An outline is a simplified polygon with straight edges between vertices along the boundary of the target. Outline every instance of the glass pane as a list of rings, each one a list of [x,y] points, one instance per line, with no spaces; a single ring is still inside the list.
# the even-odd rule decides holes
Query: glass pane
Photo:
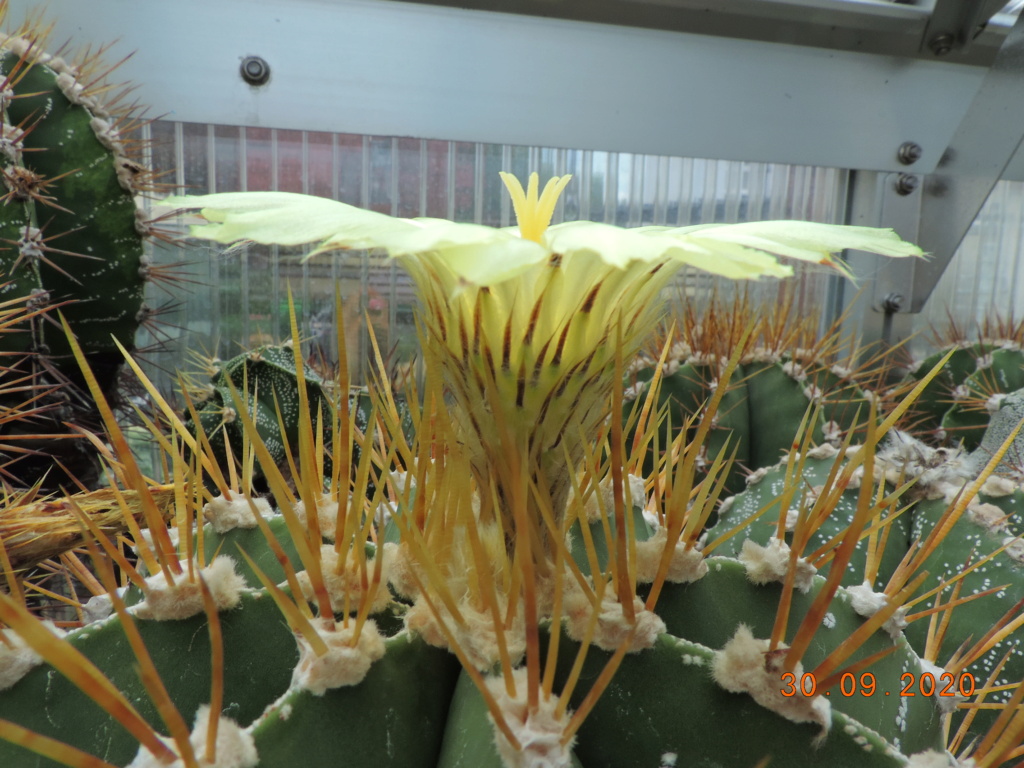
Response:
[[[777,218],[804,218],[819,221],[840,221],[846,173],[840,170],[597,151],[386,137],[156,122],[151,126],[153,160],[162,168],[178,157],[175,181],[195,191],[238,189],[304,191],[402,217],[430,216],[502,226],[514,224],[510,201],[496,172],[507,169],[524,181],[532,170],[543,178],[571,172],[574,176],[555,212],[554,221],[585,219],[628,225],[670,225]],[[302,250],[252,246],[223,256],[202,246],[190,249],[191,274],[201,285],[192,286],[179,312],[168,370],[182,365],[189,349],[215,349],[223,358],[257,344],[283,341],[288,337],[287,290],[291,286],[301,331],[310,353],[330,364],[337,363],[335,292],[339,293],[352,379],[364,382],[372,355],[371,332],[393,373],[411,368],[415,357],[414,304],[410,281],[399,268],[374,254],[359,252],[325,254],[302,264]],[[694,271],[680,277],[689,292],[710,290],[715,281]],[[810,271],[801,278],[808,297],[821,289],[827,278]],[[988,270],[989,285],[1002,299],[1016,289],[992,279]]]

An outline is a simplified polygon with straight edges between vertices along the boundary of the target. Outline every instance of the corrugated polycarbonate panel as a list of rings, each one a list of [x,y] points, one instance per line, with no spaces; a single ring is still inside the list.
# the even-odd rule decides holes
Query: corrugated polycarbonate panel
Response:
[[[921,314],[917,318],[915,329],[924,335],[932,331],[944,332],[954,325],[962,331],[972,335],[985,320],[1024,320],[1024,271],[1020,266],[1024,245],[1024,181],[999,181],[976,218]]]
[[[554,221],[586,219],[626,226],[672,225],[788,218],[838,223],[843,216],[846,173],[838,169],[588,151],[156,121],[151,127],[153,166],[177,169],[166,179],[187,192],[279,190],[316,194],[401,217],[430,216],[497,226],[512,225],[512,209],[497,172],[506,169],[523,178],[535,170],[543,177],[568,173],[575,175],[556,210]],[[256,247],[225,253],[192,243],[187,249],[158,248],[158,261],[189,261],[183,300],[165,314],[172,343],[156,360],[167,370],[188,366],[189,351],[212,353],[224,358],[253,345],[288,338],[287,294],[291,287],[303,337],[312,348],[335,360],[335,291],[340,292],[351,372],[357,381],[365,378],[371,353],[369,327],[396,369],[408,364],[415,354],[414,304],[409,281],[397,267],[365,252],[328,255],[301,264],[299,251]],[[813,271],[802,276],[803,291],[822,298],[828,276]],[[709,287],[707,279],[690,273],[682,278],[690,293]]]

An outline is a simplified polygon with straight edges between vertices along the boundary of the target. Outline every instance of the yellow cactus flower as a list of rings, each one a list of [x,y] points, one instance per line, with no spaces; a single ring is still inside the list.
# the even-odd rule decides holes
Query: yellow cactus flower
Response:
[[[172,198],[166,204],[200,211],[207,223],[191,229],[194,236],[227,244],[245,241],[283,245],[318,244],[311,255],[335,249],[383,249],[409,272],[418,289],[428,363],[439,365],[454,402],[453,416],[470,451],[482,502],[481,518],[499,520],[506,532],[515,530],[508,505],[515,494],[530,496],[529,508],[543,502],[558,514],[565,508],[570,472],[582,459],[584,441],[592,441],[607,412],[616,354],[629,357],[660,313],[659,293],[679,267],[689,265],[734,279],[789,276],[793,269],[776,261],[776,255],[835,266],[832,254],[848,247],[893,256],[921,255],[921,251],[889,231],[801,222],[777,222],[627,229],[583,220],[548,226],[559,196],[571,177],[551,179],[540,194],[537,175],[532,173],[526,191],[511,174],[501,174],[514,205],[519,228],[497,228],[432,219],[398,219],[330,200],[288,193],[258,192]],[[535,480],[532,490],[509,487],[527,475]],[[546,539],[536,515],[540,541]]]

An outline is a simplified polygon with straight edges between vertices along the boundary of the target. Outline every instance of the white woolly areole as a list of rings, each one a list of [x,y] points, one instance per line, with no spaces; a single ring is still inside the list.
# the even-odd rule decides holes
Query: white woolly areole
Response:
[[[183,564],[183,572],[176,583],[170,585],[162,572],[146,578],[145,600],[134,608],[133,613],[141,619],[172,620],[188,618],[204,611],[201,584],[188,580],[187,564]],[[245,580],[235,572],[235,561],[230,555],[219,555],[205,568],[198,570],[211,593],[218,610],[232,609],[239,604],[241,591],[245,588]]]
[[[829,701],[821,693],[810,698],[799,694],[787,697],[782,694],[781,677],[784,672],[783,665],[785,647],[780,646],[773,652],[769,652],[770,641],[766,639],[755,639],[747,625],[740,624],[734,635],[721,650],[716,651],[712,664],[712,674],[716,682],[725,690],[735,693],[748,693],[762,706],[794,722],[809,722],[818,724],[822,729],[813,742],[817,747],[823,742],[831,725],[831,709]],[[802,665],[798,662],[792,671],[798,681],[803,673]]]
[[[932,695],[933,700],[938,710],[943,714],[949,714],[955,711],[960,703],[967,701],[967,698],[955,692],[952,696],[946,695],[936,686],[936,690]],[[945,669],[923,658],[918,658],[924,672],[932,674],[936,681],[940,681],[944,679],[949,679],[950,675]]]
[[[745,480],[747,487],[750,487],[759,483],[767,476],[770,467],[762,467],[747,476]]]
[[[678,540],[674,545],[666,580],[673,583],[688,583],[698,580],[708,572],[708,567],[699,544],[687,549]],[[636,543],[636,578],[639,583],[652,583],[656,578],[662,557],[667,544],[667,530],[662,526],[648,540]]]
[[[547,699],[541,696],[537,708],[531,711],[527,703],[527,672],[521,668],[512,672],[517,696],[511,698],[507,693],[502,676],[489,678],[487,684],[507,724],[520,745],[520,750],[514,749],[502,732],[495,726],[495,744],[506,768],[566,768],[572,765],[571,751],[575,741],[575,736],[565,745],[560,744],[562,737],[570,721],[571,712],[567,711],[560,717],[556,714],[559,698],[554,695]]]
[[[816,460],[826,460],[831,459],[837,456],[839,452],[837,447],[829,443],[825,443],[807,450],[807,457]],[[836,429],[841,431],[837,424]],[[829,422],[829,424],[835,424],[835,422]]]
[[[857,614],[865,618],[870,618],[889,604],[889,598],[885,593],[873,591],[871,583],[866,581],[860,585],[847,587],[846,590],[850,597],[850,605]],[[905,607],[901,607],[883,624],[883,628],[893,640],[897,639],[907,625]]]
[[[967,764],[958,762],[953,756],[946,752],[939,752],[932,750],[912,755],[906,765],[906,768],[957,768],[962,765],[966,768]],[[973,760],[969,761],[973,765]]]
[[[1024,564],[1024,540],[1020,537],[1007,537],[1003,539],[1002,544],[1005,545],[1005,551],[1007,555],[1019,563]]]
[[[1011,479],[997,474],[992,474],[980,488],[980,492],[991,497],[1004,497],[1012,494],[1018,489],[1018,484]]]
[[[720,504],[718,512],[720,518],[726,517],[729,513],[736,501],[737,495],[726,497]]]
[[[827,445],[831,447],[838,447],[843,440],[843,425],[837,421],[831,420],[824,423],[821,428],[821,435],[825,440],[821,445]],[[806,453],[813,459],[814,448]]]
[[[209,705],[201,705],[198,709],[190,739],[199,765],[203,768],[254,768],[258,763],[258,756],[252,734],[239,727],[235,721],[221,715],[218,722],[214,762],[209,762],[205,759],[206,751],[206,736],[209,728],[210,710]],[[146,748],[141,746],[138,753],[127,768],[181,768],[184,764],[180,758],[169,764],[158,761]],[[173,752],[178,753],[173,740],[166,738],[161,739]]]
[[[611,517],[614,513],[614,499],[613,480],[610,473],[599,483],[598,487],[589,497],[583,509],[583,514],[588,522],[599,522],[602,518],[602,504],[604,517]],[[634,506],[639,505],[643,506],[646,502],[646,496],[643,478],[636,475],[628,474],[624,476],[628,484],[629,502]],[[601,493],[601,502],[597,498],[597,493]]]
[[[112,152],[120,154],[124,152],[124,149],[118,129],[110,122],[98,117],[93,117],[90,121],[90,127],[99,142],[107,149]]]
[[[336,623],[333,631],[324,628],[319,621],[314,621],[314,628],[327,645],[327,651],[319,657],[301,634],[296,636],[300,652],[300,659],[293,673],[292,687],[304,689],[317,696],[321,696],[329,689],[358,684],[363,680],[373,662],[382,658],[385,652],[384,641],[374,620],[368,618],[362,627],[357,642],[353,645],[356,621],[350,621],[348,628]]]
[[[33,668],[43,662],[42,658],[26,644],[22,638],[9,629],[3,629],[0,633],[7,642],[0,642],[0,692],[13,686]],[[65,633],[48,620],[41,622],[48,630],[58,637],[63,637]]]
[[[622,394],[624,402],[630,403],[641,397],[649,386],[649,382],[641,380],[634,384],[624,388]]]
[[[497,631],[492,613],[479,610],[465,597],[456,605],[464,623],[458,624],[441,601],[435,598],[434,606],[441,614],[444,625],[453,636],[456,644],[475,668],[481,671],[488,671],[501,661]],[[451,650],[449,642],[434,612],[425,600],[418,599],[405,615],[405,625],[409,631],[417,633],[430,645]],[[526,645],[525,620],[521,606],[513,618],[511,627],[503,627],[508,605],[502,604],[499,613],[501,621],[501,633],[512,664],[516,664],[525,655]]]
[[[238,496],[229,499],[222,495],[218,495],[205,504],[203,508],[203,515],[217,533],[222,534],[237,528],[249,529],[257,527],[257,520],[248,497]],[[265,518],[273,515],[272,507],[266,499],[260,498],[255,498],[251,500],[260,515]]]
[[[741,362],[746,363],[750,362],[757,363],[777,363],[782,359],[778,351],[763,345],[757,345],[751,352],[744,356]]]
[[[423,584],[426,578],[414,557],[410,554],[408,544],[389,542],[383,545],[385,561],[389,565],[388,580],[391,586],[400,596],[413,600],[420,594],[416,581],[413,577],[414,572]]]
[[[798,382],[802,382],[806,380],[807,374],[804,368],[796,361],[791,360],[782,364],[782,370],[791,378]]]
[[[1002,404],[1006,397],[1006,393],[995,393],[986,400],[985,406],[987,411],[991,414],[998,412],[1002,406]]]
[[[153,530],[148,528],[144,528],[140,530],[141,537],[148,547],[155,552],[158,548],[154,537]],[[177,548],[179,543],[180,535],[178,528],[176,526],[164,529],[170,542],[173,547]],[[138,545],[133,544],[132,548],[137,555],[139,550]]]
[[[319,529],[323,538],[333,541],[336,536],[337,519],[339,503],[331,494],[323,494],[315,501]],[[299,500],[294,507],[295,514],[304,526],[309,525],[305,502]]]
[[[341,559],[333,545],[322,545],[320,549],[321,571],[334,613],[346,613],[346,598],[348,602],[347,612],[356,611],[365,600],[371,601],[370,613],[380,612],[390,602],[390,595],[387,588],[389,572],[389,561],[386,548],[382,553],[381,578],[371,594],[367,594],[363,582],[363,570],[356,561],[353,555],[349,554],[344,570],[341,570]],[[302,571],[296,575],[299,585],[305,599],[311,602],[315,600],[315,592],[307,571]],[[372,582],[372,577],[375,567],[375,558],[369,558],[365,562],[367,586]]]
[[[634,596],[635,625],[628,622],[612,587],[608,585],[604,593],[599,608],[599,613],[592,643],[605,651],[615,651],[625,642],[631,630],[636,628],[627,651],[633,653],[652,647],[658,636],[667,631],[664,622],[653,612],[646,609],[642,601]],[[594,610],[590,600],[583,592],[579,591],[566,595],[563,602],[566,632],[572,640],[580,641],[584,638]]]
[[[1002,509],[995,505],[990,503],[979,503],[975,501],[969,505],[966,511],[966,515],[972,522],[993,532],[1005,530],[1007,526],[1008,515]]]
[[[82,607],[85,623],[88,624],[103,620],[109,617],[114,611],[112,599],[109,595],[105,594],[92,596]]]
[[[776,537],[772,537],[767,546],[763,546],[750,539],[745,540],[738,558],[745,567],[748,580],[755,584],[761,585],[773,582],[784,582],[788,568],[791,549],[786,542]],[[816,568],[803,558],[797,558],[794,586],[802,592],[807,592],[812,585]]]

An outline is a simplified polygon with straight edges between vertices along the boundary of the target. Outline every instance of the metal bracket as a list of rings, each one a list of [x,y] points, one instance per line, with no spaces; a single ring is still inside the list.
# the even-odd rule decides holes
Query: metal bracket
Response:
[[[921,42],[921,51],[931,53],[936,56],[945,56],[956,51],[968,48],[974,39],[983,32],[990,19],[1006,5],[1006,0],[936,0]]]
[[[910,300],[903,311],[920,312],[991,191],[1002,175],[1024,138],[1024,14],[1012,28],[965,114],[935,172],[924,178],[921,206],[920,236],[917,241],[931,256],[928,261],[916,265],[909,294]]]
[[[849,333],[869,345],[879,341],[890,344],[910,334],[910,317],[906,312],[915,278],[916,260],[883,258],[861,252],[847,252],[846,258],[859,284],[864,287],[856,294],[847,281],[839,280],[835,283],[834,312],[830,321],[846,315],[844,326]],[[848,194],[847,224],[892,228],[903,238],[912,242],[919,239],[919,226],[922,195],[920,187],[909,183],[906,173],[858,171],[851,173]]]

